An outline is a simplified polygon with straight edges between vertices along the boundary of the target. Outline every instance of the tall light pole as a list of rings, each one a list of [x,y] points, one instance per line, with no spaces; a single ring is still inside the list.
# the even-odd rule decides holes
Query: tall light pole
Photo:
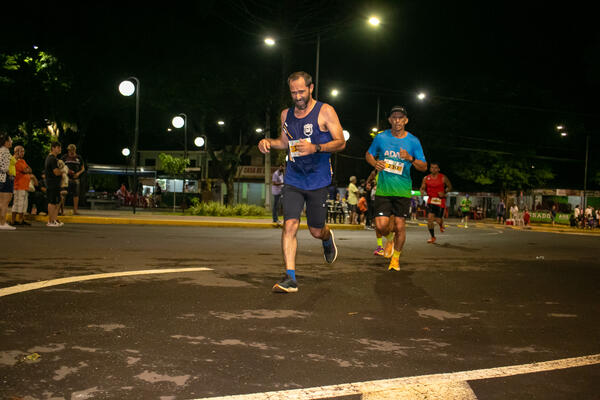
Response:
[[[590,136],[588,133],[586,136],[586,143],[584,163],[584,180],[583,184],[582,207],[582,212],[584,212],[587,205],[587,182],[589,154],[589,146]],[[559,125],[555,128],[560,132],[561,137],[565,137],[569,134],[565,131],[566,127],[562,125]]]
[[[134,188],[133,214],[136,214],[136,205],[138,197],[138,186],[137,171],[138,149],[139,125],[139,109],[140,87],[140,83],[138,78],[131,76],[119,84],[119,92],[124,96],[130,96],[136,93],[136,108],[135,117],[134,140],[132,155],[133,160]]]
[[[178,128],[178,129],[183,127],[184,129],[184,158],[187,158],[187,128],[188,122],[187,124],[188,119],[186,114],[184,113],[180,113],[172,119],[172,123],[173,127]]]
[[[203,169],[204,180],[208,180],[208,141],[206,136],[204,135],[200,135],[194,139],[194,144],[198,147],[204,147],[205,156],[204,159],[205,163],[205,167]]]

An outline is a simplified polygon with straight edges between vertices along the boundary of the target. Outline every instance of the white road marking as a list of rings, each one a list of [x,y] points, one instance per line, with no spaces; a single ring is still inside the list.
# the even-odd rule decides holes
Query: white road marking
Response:
[[[212,270],[211,268],[200,267],[196,268],[178,268],[162,269],[144,270],[128,271],[112,273],[95,274],[91,275],[77,276],[41,281],[25,284],[17,285],[0,289],[0,297],[6,296],[18,293],[59,285],[76,282],[91,280],[128,276],[140,275],[159,274],[204,271],[208,271]]]
[[[591,365],[600,364],[600,354],[570,358],[527,364],[466,371],[370,381],[309,388],[239,395],[204,398],[195,400],[257,400],[261,399],[278,400],[308,400],[355,395],[362,395],[362,399],[429,399],[433,398],[456,399],[477,399],[466,381],[496,378],[564,369]]]

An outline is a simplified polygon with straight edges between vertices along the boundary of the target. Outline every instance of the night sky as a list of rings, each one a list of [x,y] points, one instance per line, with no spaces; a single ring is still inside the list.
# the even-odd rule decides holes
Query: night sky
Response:
[[[592,149],[597,148],[598,117],[596,96],[600,85],[600,35],[592,11],[574,2],[556,7],[547,2],[403,1],[330,1],[316,2],[229,0],[225,1],[171,2],[153,6],[146,2],[44,3],[13,6],[12,11],[3,12],[1,51],[11,52],[37,45],[57,55],[72,79],[77,108],[73,115],[81,130],[74,138],[87,161],[101,163],[120,162],[118,152],[132,141],[133,101],[117,94],[117,83],[131,75],[140,78],[142,94],[140,148],[182,148],[181,139],[165,133],[172,115],[185,111],[190,119],[190,145],[196,133],[205,133],[217,143],[221,133],[212,126],[217,117],[236,122],[227,126],[249,143],[260,139],[251,132],[264,121],[266,98],[277,108],[281,107],[281,82],[294,70],[304,70],[315,75],[316,35],[321,32],[319,99],[335,106],[342,124],[352,135],[340,164],[347,175],[369,173],[366,164],[360,161],[370,142],[369,130],[375,125],[379,98],[381,128],[391,106],[399,103],[408,109],[410,121],[407,129],[422,139],[427,158],[444,160],[447,154],[465,150],[535,148],[537,155],[551,161],[569,159],[565,168],[581,169],[585,136],[592,135]],[[379,16],[383,24],[376,29],[369,28],[365,21],[371,14]],[[565,123],[570,134],[566,140],[558,135],[554,126]],[[267,33],[275,37],[278,45],[268,49],[262,42]],[[419,90],[429,95],[424,103],[415,99]],[[333,87],[341,90],[337,99],[328,94]],[[280,109],[270,111],[275,119]]]

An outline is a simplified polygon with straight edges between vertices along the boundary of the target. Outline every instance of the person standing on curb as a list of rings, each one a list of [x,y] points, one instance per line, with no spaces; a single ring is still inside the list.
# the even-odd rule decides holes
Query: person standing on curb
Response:
[[[9,149],[12,147],[12,140],[9,134],[3,131],[0,131],[0,230],[13,230],[17,229],[6,222],[6,215],[8,211],[8,206],[13,195],[14,176],[9,173],[10,169],[12,156]]]
[[[279,165],[279,166],[272,176],[271,190],[273,197],[272,213],[273,223],[280,224],[278,217],[278,211],[280,204],[281,194],[284,182],[284,165]]]
[[[45,171],[47,192],[48,204],[48,221],[46,226],[51,227],[60,227],[64,224],[57,219],[59,208],[61,201],[61,191],[62,173],[58,163],[58,157],[61,152],[61,144],[58,142],[52,142],[50,146],[50,152],[45,161]]]
[[[78,215],[78,208],[81,184],[80,186],[80,176],[85,172],[85,168],[83,160],[76,152],[76,146],[70,143],[67,147],[67,154],[62,157],[63,161],[68,168],[68,191],[71,193],[73,201],[73,215]]]
[[[258,149],[264,154],[269,153],[271,149],[288,149],[288,159],[282,193],[282,200],[284,216],[284,223],[282,233],[282,246],[286,272],[283,278],[273,286],[273,291],[287,293],[298,291],[295,271],[296,267],[297,233],[300,222],[300,217],[305,206],[308,229],[314,238],[321,240],[323,248],[325,261],[330,264],[336,260],[338,252],[332,230],[326,225],[328,189],[332,179],[331,153],[345,149],[345,142],[341,125],[337,114],[332,106],[315,100],[312,96],[314,85],[309,74],[303,71],[292,73],[288,78],[288,84],[294,107],[284,109],[281,113],[281,134],[279,138],[263,138],[258,145]]]
[[[12,225],[32,225],[25,221],[24,216],[28,207],[28,200],[29,188],[31,179],[30,175],[32,171],[24,159],[25,151],[24,147],[19,145],[14,147],[14,155],[17,160],[15,166],[16,174],[14,184],[14,190],[12,212]]]

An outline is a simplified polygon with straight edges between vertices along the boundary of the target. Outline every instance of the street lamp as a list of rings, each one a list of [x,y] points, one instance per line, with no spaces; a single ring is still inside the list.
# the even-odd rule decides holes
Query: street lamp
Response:
[[[589,150],[589,146],[590,136],[588,133],[586,136],[586,146],[584,164],[584,171],[583,194],[583,198],[582,200],[583,210],[585,210],[587,203],[587,178],[588,170]],[[556,128],[560,133],[562,138],[567,136],[567,132],[563,130],[566,129],[564,125],[557,125]]]
[[[121,82],[118,88],[121,95],[129,97],[135,93],[136,97],[136,111],[135,118],[134,141],[133,149],[132,153],[133,157],[134,181],[133,187],[134,191],[133,212],[135,215],[138,192],[137,163],[139,128],[139,110],[140,88],[140,83],[138,78],[132,76]]]
[[[121,152],[123,156],[128,157],[130,154],[130,149],[128,148],[123,148]]]
[[[335,89],[334,88],[331,92],[331,94],[333,97],[337,97],[339,94],[339,90]]]
[[[184,113],[180,113],[172,119],[172,123],[173,127],[179,129],[183,127],[184,129],[184,159],[188,158],[187,157],[187,115]]]
[[[268,37],[264,39],[264,43],[268,46],[273,46],[277,43],[275,41],[272,37]]]
[[[377,27],[381,22],[378,17],[374,16],[371,16],[368,21],[368,23],[372,26]]]
[[[426,99],[427,96],[426,93],[422,92],[418,93],[417,96],[418,100],[422,101]]]

